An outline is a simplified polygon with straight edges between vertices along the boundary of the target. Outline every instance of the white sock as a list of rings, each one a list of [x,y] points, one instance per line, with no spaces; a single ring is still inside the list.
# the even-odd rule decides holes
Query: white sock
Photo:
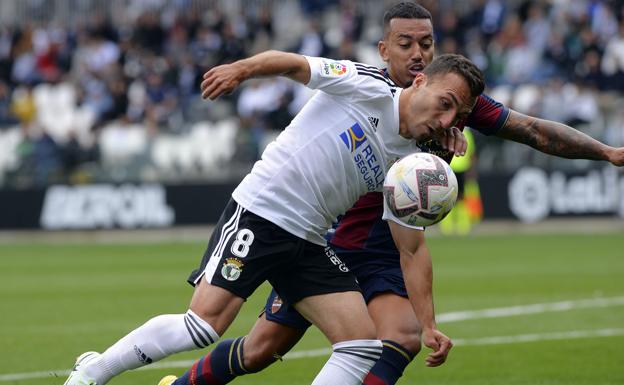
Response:
[[[333,345],[333,352],[329,359],[316,377],[312,385],[360,385],[367,374],[381,355],[383,346],[381,340],[353,340],[337,343]]]
[[[87,375],[95,380],[98,385],[104,385],[113,377],[125,371],[144,366],[164,358],[172,354],[206,347],[217,340],[219,336],[211,326],[190,310],[185,314],[179,314],[161,315],[153,318],[121,339],[109,348],[96,359],[88,363],[84,370]]]

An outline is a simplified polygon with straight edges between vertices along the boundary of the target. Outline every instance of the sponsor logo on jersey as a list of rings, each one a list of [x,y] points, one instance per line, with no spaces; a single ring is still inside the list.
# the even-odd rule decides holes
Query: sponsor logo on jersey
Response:
[[[369,122],[374,129],[376,129],[378,127],[379,119],[380,118],[369,116],[368,119]]]
[[[383,170],[379,163],[379,161],[374,153],[373,148],[367,138],[365,133],[360,125],[356,122],[347,130],[340,134],[340,138],[350,152],[354,154],[353,159],[363,179],[367,186],[367,191],[371,192],[377,190],[383,183],[384,175]]]
[[[323,60],[323,64],[322,75],[329,77],[334,77],[341,76],[347,73],[348,67],[344,64],[335,61],[331,61]]]
[[[233,281],[237,280],[240,276],[244,265],[239,259],[235,258],[227,258],[221,270],[221,273],[224,278],[229,281]]]
[[[271,313],[274,314],[278,312],[281,308],[283,304],[283,303],[282,299],[278,296],[276,296],[273,301],[271,307]]]
[[[348,130],[340,134],[340,137],[350,151],[353,152],[357,149],[364,143],[367,141],[366,135],[360,125],[356,122],[355,124],[351,126]]]

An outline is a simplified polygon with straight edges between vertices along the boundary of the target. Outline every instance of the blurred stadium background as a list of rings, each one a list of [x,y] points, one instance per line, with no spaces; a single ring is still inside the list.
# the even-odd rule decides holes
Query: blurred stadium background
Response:
[[[231,96],[209,103],[199,98],[199,78],[208,68],[272,48],[337,58],[347,58],[382,66],[375,47],[381,35],[381,18],[388,1],[315,1],[85,0],[8,0],[0,2],[0,194],[1,228],[63,228],[152,227],[213,222],[234,185],[311,95],[307,89],[282,79],[249,81]],[[624,31],[622,1],[518,1],[476,0],[472,1],[422,1],[433,14],[438,52],[461,52],[477,63],[487,75],[489,94],[517,111],[566,123],[613,146],[624,146]],[[601,162],[563,160],[538,153],[525,146],[477,135],[477,164],[485,207],[485,218],[518,218],[532,222],[559,215],[593,215],[620,218],[624,212],[624,180],[621,173]],[[206,211],[196,210],[194,205],[206,203]]]
[[[0,384],[62,384],[63,372],[84,349],[101,349],[155,313],[184,311],[191,290],[182,281],[198,261],[210,230],[233,188],[268,144],[311,96],[307,89],[282,79],[248,81],[235,93],[212,103],[200,100],[199,80],[206,69],[272,48],[381,65],[377,50],[384,8],[396,1],[280,0],[4,0],[0,2],[0,268],[1,337]],[[624,305],[624,172],[603,162],[556,159],[520,145],[476,134],[476,167],[483,204],[483,220],[469,237],[432,237],[431,247],[436,265],[436,304],[440,313],[547,303],[560,310],[516,314],[485,321],[477,317],[441,327],[460,340],[450,362],[438,371],[423,368],[420,361],[408,369],[404,384],[623,384]],[[520,112],[563,122],[613,146],[624,146],[624,1],[595,0],[419,1],[433,13],[437,52],[463,52],[485,71],[490,96]],[[235,382],[253,384],[307,384],[325,359],[326,340],[315,331],[298,346],[300,359],[286,362],[260,375]],[[168,371],[179,373],[195,353],[174,357],[169,369],[130,373],[111,384],[151,384]],[[265,291],[254,297],[229,335],[242,334],[252,325]],[[551,236],[523,234],[557,232]]]

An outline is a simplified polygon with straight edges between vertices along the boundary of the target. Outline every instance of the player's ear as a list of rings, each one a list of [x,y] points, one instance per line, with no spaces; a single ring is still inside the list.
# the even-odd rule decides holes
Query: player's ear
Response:
[[[424,73],[420,72],[418,73],[417,73],[413,81],[412,86],[414,86],[416,88],[426,85],[428,77],[427,79],[427,77]]]
[[[380,56],[384,62],[387,62],[388,60],[388,55],[387,48],[386,44],[384,40],[380,40],[378,43],[378,51]]]

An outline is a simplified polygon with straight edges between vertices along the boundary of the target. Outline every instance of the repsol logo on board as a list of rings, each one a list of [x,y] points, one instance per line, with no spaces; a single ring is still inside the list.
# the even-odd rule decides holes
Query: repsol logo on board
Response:
[[[560,172],[553,172],[549,174],[543,170],[535,168],[521,168],[512,178],[508,187],[508,193],[511,212],[521,220],[527,222],[535,222],[543,219],[552,214],[560,215],[589,214],[616,214],[624,217],[624,175],[620,175],[615,167],[607,167],[602,170],[593,170],[584,175],[576,176],[570,176]]]
[[[40,219],[41,227],[48,229],[89,229],[118,227],[123,228],[162,227],[171,226],[174,222],[175,217],[173,209],[167,205],[165,189],[162,185],[103,185],[67,186],[53,186],[47,189]]]

